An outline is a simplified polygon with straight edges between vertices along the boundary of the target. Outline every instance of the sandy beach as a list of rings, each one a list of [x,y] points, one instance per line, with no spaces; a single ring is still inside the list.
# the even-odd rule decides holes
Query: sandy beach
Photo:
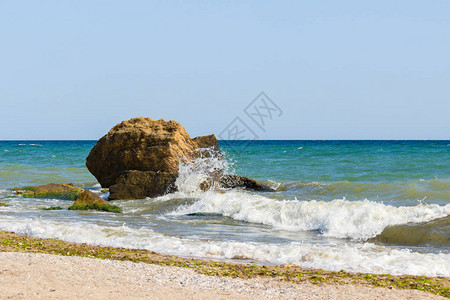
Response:
[[[276,279],[264,278],[245,279],[210,276],[199,274],[193,270],[180,268],[122,261],[116,261],[77,257],[69,257],[44,254],[1,252],[0,258],[0,297],[4,299],[162,299],[297,299],[438,299],[443,297],[420,291],[379,288],[353,284],[340,285],[336,284],[314,284],[307,282],[299,284],[284,282]]]

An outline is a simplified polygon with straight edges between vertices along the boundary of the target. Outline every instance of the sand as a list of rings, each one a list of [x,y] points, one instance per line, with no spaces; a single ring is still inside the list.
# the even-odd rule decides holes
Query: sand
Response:
[[[70,257],[44,254],[8,252],[0,252],[0,299],[330,299],[445,299],[430,293],[413,290],[405,290],[381,288],[377,288],[354,284],[339,285],[335,284],[290,283],[268,278],[259,278],[245,279],[201,275],[190,269],[181,268],[123,261],[116,261],[77,257]]]

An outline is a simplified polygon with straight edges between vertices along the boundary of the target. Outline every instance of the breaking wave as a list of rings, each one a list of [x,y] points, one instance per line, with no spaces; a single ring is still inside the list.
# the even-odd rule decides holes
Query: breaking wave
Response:
[[[318,230],[325,236],[340,238],[349,238],[355,240],[365,240],[377,236],[388,226],[411,223],[421,223],[444,217],[450,214],[450,203],[444,206],[419,204],[415,206],[409,206],[395,207],[376,202],[366,200],[362,201],[348,201],[344,199],[339,199],[328,202],[321,201],[275,200],[259,195],[237,191],[230,191],[226,193],[221,193],[209,191],[201,195],[200,199],[191,205],[179,207],[173,214],[213,213],[218,214],[238,220],[254,223],[258,223],[271,226],[277,229],[295,231]]]
[[[16,218],[1,217],[0,222],[0,228],[25,235],[42,238],[55,238],[71,242],[84,243],[95,245],[145,249],[165,254],[226,260],[231,259],[247,260],[259,263],[270,264],[295,264],[305,268],[320,268],[330,270],[339,271],[343,269],[351,272],[388,273],[395,275],[408,274],[430,276],[450,276],[450,254],[440,253],[432,253],[424,254],[379,246],[369,243],[362,243],[339,245],[310,244],[295,242],[291,242],[280,244],[249,242],[225,241],[214,241],[185,238],[164,235],[145,228],[131,228],[126,225],[116,226],[97,225],[85,222],[62,222],[46,220],[38,218]]]

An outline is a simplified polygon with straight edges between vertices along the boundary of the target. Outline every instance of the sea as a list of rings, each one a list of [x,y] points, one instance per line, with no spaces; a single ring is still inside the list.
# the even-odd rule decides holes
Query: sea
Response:
[[[259,141],[218,141],[224,158],[197,159],[193,164],[180,166],[176,192],[155,198],[111,202],[124,210],[121,214],[101,212],[60,210],[48,211],[41,209],[52,206],[70,207],[72,201],[53,199],[33,199],[16,196],[9,188],[50,183],[71,183],[93,191],[107,200],[108,194],[85,167],[85,160],[96,141],[0,141],[0,201],[10,206],[0,208],[0,229],[34,237],[59,239],[71,242],[142,249],[185,257],[268,265],[295,264],[305,268],[400,275],[450,276],[450,141],[342,141],[263,140]],[[221,167],[227,173],[251,177],[273,188],[276,192],[256,192],[239,189],[202,191],[198,185],[210,171]]]

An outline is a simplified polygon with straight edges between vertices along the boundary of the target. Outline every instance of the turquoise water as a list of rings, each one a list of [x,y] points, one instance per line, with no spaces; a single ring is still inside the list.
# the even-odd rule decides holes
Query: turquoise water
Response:
[[[57,205],[68,207],[71,203],[62,200],[50,199],[32,200],[13,195],[7,188],[56,182],[71,183],[91,189],[106,198],[108,193],[102,193],[95,179],[85,168],[85,159],[96,141],[0,141],[0,201],[11,205],[0,209],[0,230],[8,230],[39,237],[54,237],[76,242],[149,249],[155,251],[183,256],[246,261],[258,263],[293,263],[305,267],[366,272],[439,276],[450,276],[450,141],[260,141],[238,143],[220,142],[220,147],[226,153],[227,163],[220,161],[212,162],[222,166],[231,165],[229,172],[254,178],[276,188],[276,192],[260,193],[238,190],[201,192],[195,185],[203,173],[181,166],[178,184],[179,192],[157,198],[114,202],[125,210],[121,215],[94,212],[42,211],[42,207]]]
[[[85,166],[85,160],[96,141],[0,141],[0,188],[4,189],[16,186],[51,183],[52,182],[66,182],[83,183],[96,182],[96,179],[88,171]]]

